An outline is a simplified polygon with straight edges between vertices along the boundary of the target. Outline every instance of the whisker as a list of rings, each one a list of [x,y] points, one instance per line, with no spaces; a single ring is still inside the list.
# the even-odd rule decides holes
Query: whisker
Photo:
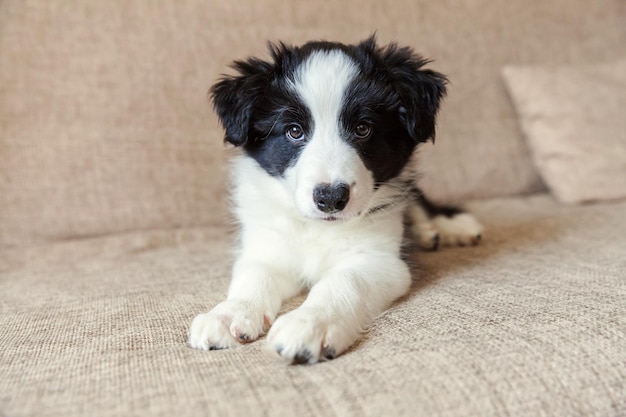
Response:
[[[260,140],[262,141],[268,138],[273,131],[276,125],[282,116],[282,115],[289,109],[285,108],[278,114],[272,125],[265,136],[261,137]]]

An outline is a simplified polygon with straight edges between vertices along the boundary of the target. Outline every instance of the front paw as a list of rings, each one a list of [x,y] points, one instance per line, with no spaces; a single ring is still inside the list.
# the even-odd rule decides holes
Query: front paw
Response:
[[[191,324],[189,332],[189,345],[193,348],[205,350],[214,350],[227,348],[254,341],[269,328],[270,318],[260,309],[248,302],[239,300],[227,300],[214,307],[210,312],[196,316]]]
[[[339,320],[331,320],[322,309],[300,307],[278,318],[268,334],[267,341],[269,348],[277,353],[282,358],[292,364],[313,364],[319,361],[333,359],[351,346],[356,340],[360,332],[356,324],[343,323]]]

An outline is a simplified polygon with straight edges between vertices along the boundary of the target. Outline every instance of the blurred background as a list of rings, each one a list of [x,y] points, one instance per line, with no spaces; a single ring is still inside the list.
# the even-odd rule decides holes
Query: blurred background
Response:
[[[434,61],[430,66],[450,77],[449,93],[440,113],[436,145],[424,144],[420,166],[423,187],[434,200],[445,201],[534,193],[545,189],[532,164],[501,76],[502,67],[513,64],[574,65],[607,61],[626,54],[626,3],[622,0],[516,0],[506,1],[466,0],[414,1],[295,1],[261,0],[219,1],[62,1],[0,1],[0,245],[19,245],[24,243],[144,229],[209,225],[224,222],[225,170],[223,136],[208,102],[207,91],[232,61],[249,55],[266,56],[267,41],[302,42],[319,39],[356,42],[376,32],[380,43],[395,42],[409,46]]]

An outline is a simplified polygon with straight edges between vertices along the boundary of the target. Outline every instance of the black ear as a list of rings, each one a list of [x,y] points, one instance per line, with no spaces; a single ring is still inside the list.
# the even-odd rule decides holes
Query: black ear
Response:
[[[447,79],[443,74],[423,68],[430,61],[416,54],[409,48],[399,47],[395,44],[391,44],[377,51],[385,66],[400,100],[399,115],[401,121],[412,138],[419,142],[424,142],[431,138],[434,142],[436,118],[440,103],[446,92]],[[362,44],[371,44],[375,41],[371,37]]]
[[[240,74],[233,76],[225,76],[212,87],[210,91],[215,110],[225,130],[225,141],[237,146],[242,146],[249,140],[248,136],[252,114],[257,101],[263,94],[272,67],[270,63],[255,58],[251,58],[245,61],[235,61],[232,66]]]

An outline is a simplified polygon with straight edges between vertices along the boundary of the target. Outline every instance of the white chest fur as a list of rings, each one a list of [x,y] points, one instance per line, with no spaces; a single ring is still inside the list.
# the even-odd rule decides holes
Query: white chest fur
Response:
[[[236,188],[233,195],[236,215],[241,224],[241,256],[271,265],[275,269],[282,269],[280,273],[289,274],[302,280],[305,285],[310,286],[322,278],[328,269],[350,262],[367,254],[386,254],[398,257],[403,235],[402,217],[404,208],[401,204],[393,210],[386,210],[384,214],[372,216],[365,213],[348,221],[326,221],[306,218],[296,208],[293,199],[282,184],[280,179],[269,176],[249,158],[242,157],[234,162],[234,181]]]

